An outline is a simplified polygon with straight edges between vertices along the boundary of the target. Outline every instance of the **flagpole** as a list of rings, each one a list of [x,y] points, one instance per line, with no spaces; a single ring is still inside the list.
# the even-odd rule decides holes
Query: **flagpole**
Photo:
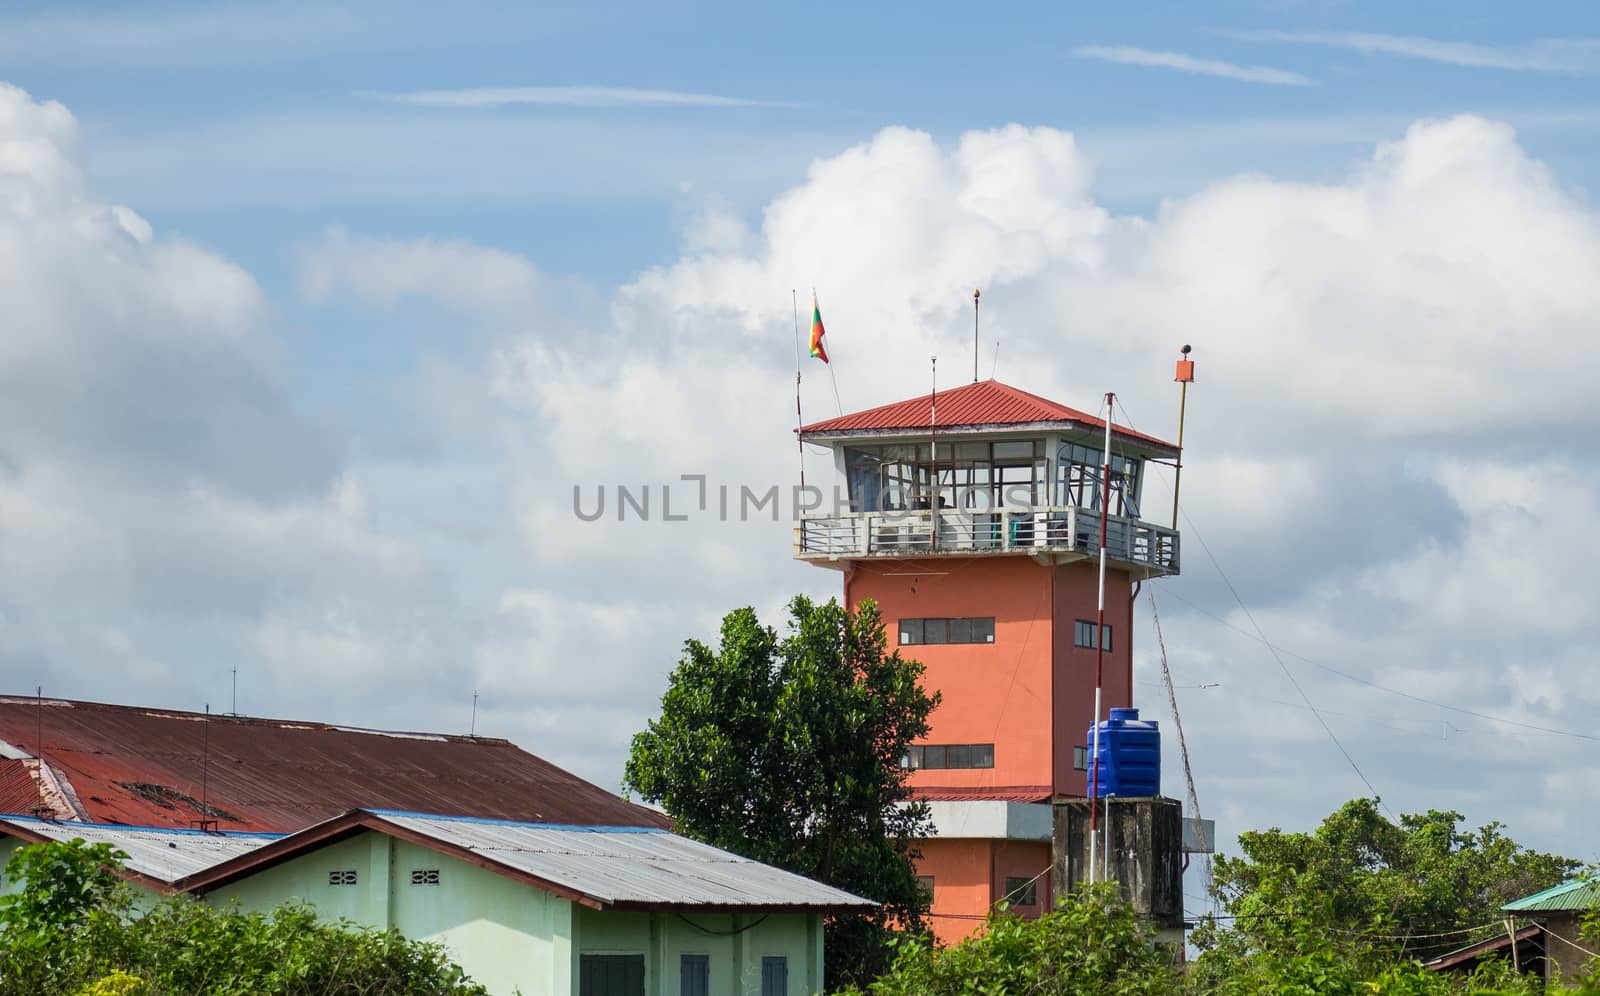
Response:
[[[830,381],[835,395],[837,412],[842,418],[843,412],[836,376],[831,359],[825,362],[830,375]],[[814,311],[816,307],[816,291],[813,287]]]
[[[801,373],[802,365],[798,327],[797,290],[791,289],[794,329],[794,340],[796,364],[796,390],[795,394],[797,421],[797,446],[799,461],[799,476],[802,492],[805,486],[804,449],[802,432],[804,423],[801,413]]]

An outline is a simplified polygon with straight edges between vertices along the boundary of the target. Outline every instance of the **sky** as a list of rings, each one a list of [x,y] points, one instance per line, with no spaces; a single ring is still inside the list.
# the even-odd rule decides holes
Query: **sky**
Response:
[[[1600,857],[1589,830],[1600,817],[1600,667],[1591,562],[1600,557],[1600,416],[1587,367],[1600,307],[1600,223],[1586,193],[1600,184],[1600,15],[1589,4],[1231,2],[1108,9],[1079,5],[764,5],[6,4],[0,20],[0,682],[7,691],[222,711],[252,714],[502,736],[613,788],[631,736],[654,712],[684,638],[711,639],[724,612],[749,603],[774,622],[790,594],[838,595],[838,574],[793,562],[788,521],[581,522],[573,490],[638,486],[793,484],[793,290],[821,295],[838,389],[811,363],[802,390],[808,413],[863,408],[923,392],[931,354],[953,372],[970,363],[970,289],[984,292],[983,365],[1002,380],[1081,408],[1114,389],[1135,428],[1171,436],[1177,424],[1171,362],[1186,341],[1199,364],[1186,433],[1184,574],[1146,588],[1133,641],[1139,701],[1167,721],[1152,621],[1159,611],[1201,802],[1224,844],[1252,827],[1308,828],[1347,799],[1375,790],[1394,814],[1445,808],[1585,861]],[[1167,764],[1166,794],[1183,795],[1177,764]]]

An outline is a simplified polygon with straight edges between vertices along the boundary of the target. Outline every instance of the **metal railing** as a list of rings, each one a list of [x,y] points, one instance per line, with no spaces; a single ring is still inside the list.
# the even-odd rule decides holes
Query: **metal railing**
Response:
[[[1100,513],[1079,508],[1050,506],[1011,511],[915,510],[803,515],[795,530],[796,556],[807,559],[981,554],[986,553],[1098,553]],[[1177,573],[1179,560],[1178,534],[1173,530],[1128,517],[1112,515],[1107,522],[1107,551],[1111,560],[1152,567],[1164,573]]]

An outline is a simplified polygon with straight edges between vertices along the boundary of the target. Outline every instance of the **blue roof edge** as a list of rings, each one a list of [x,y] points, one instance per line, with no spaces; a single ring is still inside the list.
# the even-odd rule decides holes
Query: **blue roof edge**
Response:
[[[604,833],[633,834],[672,834],[670,830],[658,827],[564,824],[453,815],[401,810],[363,808],[359,810],[376,816],[401,817],[487,825],[493,825],[553,830]]]

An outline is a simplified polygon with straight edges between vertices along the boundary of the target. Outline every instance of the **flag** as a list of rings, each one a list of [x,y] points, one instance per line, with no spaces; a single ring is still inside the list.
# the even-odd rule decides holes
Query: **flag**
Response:
[[[813,318],[810,336],[810,356],[821,359],[825,364],[829,362],[823,342],[823,337],[826,332],[820,315],[820,311],[814,293],[813,302]]]

